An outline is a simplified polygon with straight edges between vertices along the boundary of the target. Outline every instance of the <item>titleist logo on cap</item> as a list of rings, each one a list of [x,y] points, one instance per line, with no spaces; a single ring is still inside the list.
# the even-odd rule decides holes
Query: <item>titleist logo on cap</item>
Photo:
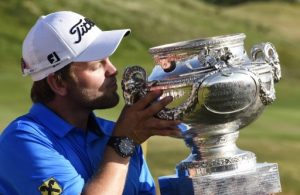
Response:
[[[76,44],[81,42],[83,36],[94,26],[95,26],[95,23],[90,20],[91,19],[85,18],[84,19],[80,19],[78,23],[77,23],[71,28],[69,32],[71,33],[69,34],[75,34],[77,35],[77,39],[74,43]]]

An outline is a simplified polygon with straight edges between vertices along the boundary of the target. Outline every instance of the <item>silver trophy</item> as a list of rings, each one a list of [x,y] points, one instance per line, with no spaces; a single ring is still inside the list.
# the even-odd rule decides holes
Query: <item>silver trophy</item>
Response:
[[[274,84],[280,80],[281,72],[278,55],[272,43],[262,43],[253,46],[249,57],[244,48],[245,34],[235,34],[180,42],[150,48],[149,52],[154,58],[156,64],[148,78],[144,69],[139,66],[128,67],[123,74],[122,86],[123,94],[126,104],[132,104],[149,92],[158,89],[163,90],[163,96],[173,96],[174,101],[166,108],[156,114],[158,118],[170,120],[180,119],[184,122],[180,126],[185,143],[191,150],[191,154],[176,166],[176,174],[159,178],[161,194],[267,194],[273,194],[281,191],[278,167],[276,163],[257,163],[255,154],[251,152],[242,150],[236,146],[239,130],[253,122],[263,112],[264,108],[275,100],[275,93]]]

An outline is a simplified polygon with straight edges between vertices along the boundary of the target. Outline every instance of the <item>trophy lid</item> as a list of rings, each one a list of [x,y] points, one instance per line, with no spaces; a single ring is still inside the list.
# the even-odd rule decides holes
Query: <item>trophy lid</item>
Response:
[[[195,39],[167,44],[162,45],[153,47],[149,49],[149,53],[153,55],[157,55],[165,53],[171,53],[176,51],[180,51],[194,49],[199,49],[205,47],[214,47],[222,45],[223,46],[228,44],[241,43],[245,39],[246,35],[243,33],[236,33],[238,34],[233,34],[217,36],[212,37]]]

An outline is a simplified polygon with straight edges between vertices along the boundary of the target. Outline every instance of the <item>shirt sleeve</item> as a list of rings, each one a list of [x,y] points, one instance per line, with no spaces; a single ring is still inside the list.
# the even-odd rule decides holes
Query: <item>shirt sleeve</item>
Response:
[[[84,179],[79,175],[70,162],[53,147],[53,143],[44,135],[31,125],[25,124],[14,124],[10,129],[10,131],[6,131],[4,135],[1,135],[0,162],[0,180],[5,180],[6,186],[2,186],[3,190],[11,188],[19,192],[17,194],[29,194],[33,195],[38,194],[53,194],[57,193],[64,194],[80,194],[84,185]]]

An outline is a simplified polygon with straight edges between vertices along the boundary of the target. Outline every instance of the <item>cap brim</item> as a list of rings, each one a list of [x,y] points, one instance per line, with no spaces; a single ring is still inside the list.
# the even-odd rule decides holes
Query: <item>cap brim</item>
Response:
[[[96,39],[78,56],[72,61],[77,62],[82,62],[99,60],[104,59],[109,56],[113,54],[119,45],[124,36],[130,34],[130,29],[122,29],[122,30],[102,31]]]

